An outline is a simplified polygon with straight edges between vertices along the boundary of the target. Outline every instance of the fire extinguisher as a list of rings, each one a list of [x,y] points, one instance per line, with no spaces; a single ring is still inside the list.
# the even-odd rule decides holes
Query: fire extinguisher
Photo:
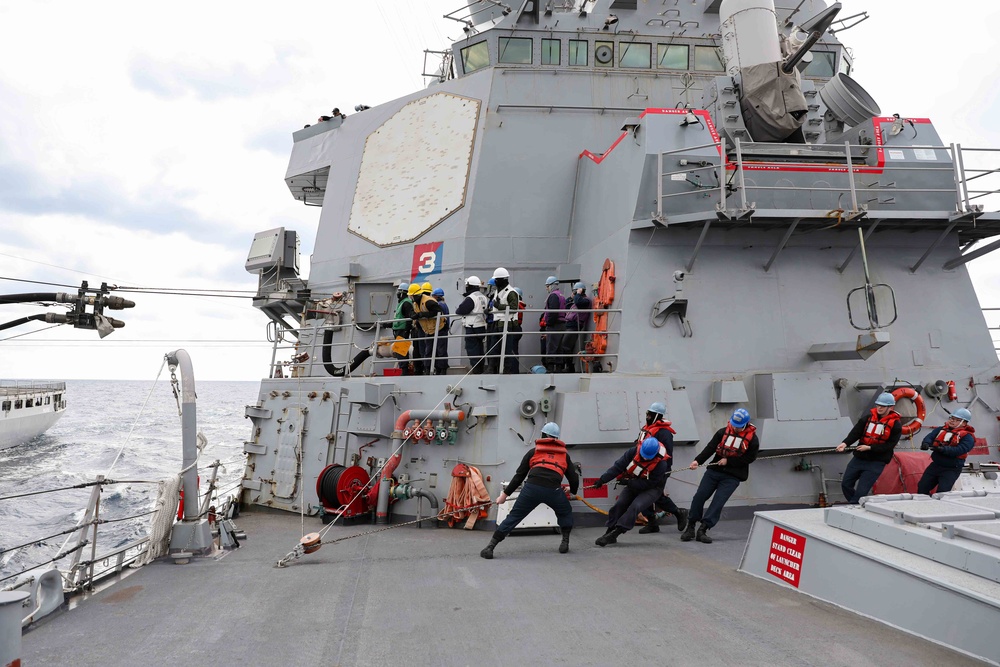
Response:
[[[954,380],[950,380],[947,382],[948,390],[947,396],[949,402],[957,401],[957,392]]]

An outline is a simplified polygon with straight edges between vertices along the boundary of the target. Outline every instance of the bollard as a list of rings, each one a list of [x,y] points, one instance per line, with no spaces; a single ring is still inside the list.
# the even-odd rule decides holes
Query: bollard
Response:
[[[22,591],[14,591],[10,592],[0,592],[0,667],[20,667],[22,618],[24,615],[23,602],[31,596],[27,593]]]

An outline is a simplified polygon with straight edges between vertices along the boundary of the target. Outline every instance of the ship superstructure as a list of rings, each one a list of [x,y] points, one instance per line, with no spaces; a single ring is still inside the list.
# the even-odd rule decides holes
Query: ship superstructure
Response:
[[[363,485],[397,454],[393,481],[443,496],[457,461],[480,465],[495,496],[547,420],[557,421],[587,479],[597,476],[637,435],[646,406],[662,400],[677,432],[675,459],[688,463],[737,406],[750,409],[763,449],[733,505],[808,504],[839,493],[835,480],[847,457],[809,452],[833,448],[881,391],[898,391],[900,412],[934,426],[954,407],[968,406],[983,442],[971,460],[995,453],[1000,387],[997,357],[965,264],[1000,245],[983,241],[1000,232],[982,153],[941,141],[930,118],[888,115],[851,76],[852,57],[833,33],[839,6],[808,0],[786,8],[762,2],[579,2],[474,3],[448,16],[464,23],[466,39],[451,46],[432,85],[403,98],[297,131],[285,182],[297,201],[323,207],[308,279],[298,276],[296,233],[281,228],[258,234],[246,268],[261,274],[257,305],[272,319],[277,338],[275,363],[248,415],[254,423],[243,501],[310,513],[339,504],[319,496],[326,475],[340,492]],[[448,376],[397,377],[384,374],[396,361],[386,355],[399,282],[430,282],[444,288],[453,310],[468,276],[486,277],[502,265],[527,303],[519,375],[469,375],[458,322],[451,326]],[[579,280],[601,293],[594,301],[606,327],[577,358],[577,373],[529,374],[539,359],[539,315],[549,274],[567,290]],[[667,489],[682,502],[692,494],[699,473],[677,474]],[[414,517],[424,499],[403,497],[393,511]],[[367,473],[347,484],[340,473],[357,466]],[[899,447],[917,448],[920,423]],[[594,494],[588,499],[601,508],[611,502]]]

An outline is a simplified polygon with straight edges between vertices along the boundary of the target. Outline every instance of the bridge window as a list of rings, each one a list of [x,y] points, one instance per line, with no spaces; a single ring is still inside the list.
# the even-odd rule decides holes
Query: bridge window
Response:
[[[486,40],[461,49],[463,71],[467,74],[488,66],[490,64],[489,59],[488,45]]]
[[[29,408],[34,407],[34,400],[30,398],[26,400],[26,407]]]
[[[657,67],[667,69],[677,69],[688,70],[689,48],[687,44],[657,44]]]
[[[647,43],[622,43],[620,46],[620,66],[623,67],[648,69],[651,67],[651,44]]]
[[[850,75],[852,68],[852,63],[845,50],[845,52],[842,55],[839,68],[839,72],[846,75]]]
[[[836,52],[811,51],[813,58],[811,63],[804,69],[804,75],[808,77],[832,77],[835,72]]]
[[[8,412],[10,411],[12,406],[11,401],[7,400],[9,401],[3,401],[2,404],[2,411]]]
[[[500,37],[498,41],[498,62],[512,64],[532,64],[532,39],[526,38]]]
[[[724,71],[719,49],[714,46],[695,46],[694,63],[694,69],[701,71]]]
[[[21,400],[16,400],[14,403],[14,409],[21,409],[23,406],[23,401]]]
[[[588,42],[584,40],[569,40],[569,60],[568,64],[571,66],[588,66]]]
[[[561,65],[561,44],[560,40],[554,39],[541,39],[541,65]]]

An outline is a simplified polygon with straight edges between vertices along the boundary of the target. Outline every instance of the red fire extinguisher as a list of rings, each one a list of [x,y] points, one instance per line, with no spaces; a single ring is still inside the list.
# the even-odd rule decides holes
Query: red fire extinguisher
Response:
[[[957,392],[954,380],[949,380],[947,383],[948,388],[948,392],[947,394],[949,403],[957,400]]]

